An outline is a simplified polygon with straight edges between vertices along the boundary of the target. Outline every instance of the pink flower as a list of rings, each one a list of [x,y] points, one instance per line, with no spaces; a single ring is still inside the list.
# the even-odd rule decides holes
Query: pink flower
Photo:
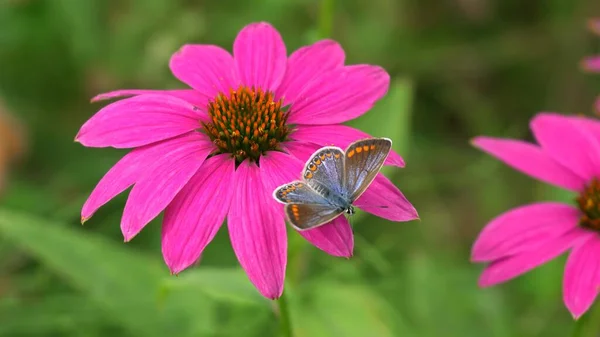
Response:
[[[584,117],[570,117],[547,113],[541,113],[532,119],[530,126],[539,146],[516,140],[482,137],[474,138],[474,145],[518,170],[547,183],[578,193],[576,200],[572,205],[555,202],[541,202],[515,208],[493,219],[481,232],[472,249],[472,261],[488,264],[479,280],[480,286],[487,287],[512,279],[570,250],[564,273],[563,288],[564,303],[576,319],[587,311],[597,296],[600,286],[600,121]]]
[[[132,186],[122,217],[121,226],[125,241],[129,241],[163,210],[162,249],[165,261],[173,273],[179,273],[197,260],[208,243],[212,240],[226,217],[233,249],[251,281],[265,297],[276,298],[282,294],[287,257],[287,237],[282,205],[272,199],[272,191],[279,185],[299,178],[305,160],[316,149],[325,144],[333,144],[344,148],[352,141],[370,136],[360,131],[340,124],[363,114],[386,94],[390,76],[380,67],[369,65],[344,66],[344,51],[335,41],[324,40],[297,50],[288,57],[280,34],[268,23],[253,23],[241,30],[233,45],[233,56],[227,51],[215,45],[185,45],[171,57],[170,65],[173,75],[193,89],[169,90],[122,90],[99,95],[93,101],[126,96],[134,96],[110,104],[99,111],[84,124],[75,139],[87,147],[133,148],[99,182],[82,209],[82,221],[89,219],[97,209],[121,192]],[[386,207],[364,207],[366,211],[393,221],[407,221],[417,218],[415,209],[389,180],[380,174],[362,197],[369,205]],[[350,257],[353,250],[353,234],[348,221],[342,216],[331,223],[300,234],[317,247],[332,255]],[[391,153],[386,164],[404,167],[404,162],[397,153]]]

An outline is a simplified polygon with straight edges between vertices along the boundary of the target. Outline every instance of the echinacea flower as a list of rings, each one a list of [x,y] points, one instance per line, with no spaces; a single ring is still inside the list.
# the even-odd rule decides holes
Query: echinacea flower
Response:
[[[162,250],[165,261],[172,273],[178,273],[196,261],[226,219],[232,246],[239,261],[251,281],[266,298],[277,298],[282,294],[287,260],[287,237],[282,206],[272,198],[272,191],[279,185],[299,178],[306,156],[324,144],[344,147],[352,141],[369,136],[363,132],[340,124],[363,114],[385,95],[389,85],[389,75],[380,67],[369,65],[344,66],[344,51],[335,41],[324,40],[297,50],[288,57],[280,34],[268,23],[254,23],[243,28],[235,40],[232,54],[215,45],[185,45],[171,57],[170,66],[173,75],[193,89],[171,90],[121,90],[96,96],[93,101],[126,96],[135,96],[112,103],[101,109],[83,125],[75,139],[87,147],[133,148],[101,179],[82,209],[82,221],[87,220],[100,206],[133,185],[122,216],[121,227],[125,241],[129,241],[163,210]],[[407,221],[416,218],[415,210],[398,189],[380,174],[362,197],[372,206],[364,210],[393,221]],[[350,257],[353,250],[353,234],[348,221],[342,216],[331,223],[300,234],[317,247],[332,255]],[[391,153],[386,164],[402,167],[405,163],[397,153]]]
[[[600,121],[586,117],[566,116],[549,113],[540,113],[532,119],[530,126],[539,146],[517,140],[485,137],[478,137],[473,140],[475,146],[520,171],[542,181],[579,194],[572,204],[545,202],[535,203],[512,209],[492,220],[481,232],[472,249],[472,261],[488,264],[479,280],[480,286],[487,287],[512,279],[570,250],[564,271],[563,288],[563,301],[575,319],[585,313],[594,301],[600,289]]]

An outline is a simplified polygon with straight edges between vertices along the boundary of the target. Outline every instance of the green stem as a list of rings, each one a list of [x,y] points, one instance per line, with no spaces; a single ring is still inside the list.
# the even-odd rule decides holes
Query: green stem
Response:
[[[280,329],[282,337],[293,337],[292,331],[290,315],[288,306],[287,299],[284,292],[281,297],[277,300],[279,307]]]
[[[331,36],[332,32],[333,21],[334,11],[334,0],[321,0],[321,3],[319,11],[319,34],[320,38],[326,38]]]

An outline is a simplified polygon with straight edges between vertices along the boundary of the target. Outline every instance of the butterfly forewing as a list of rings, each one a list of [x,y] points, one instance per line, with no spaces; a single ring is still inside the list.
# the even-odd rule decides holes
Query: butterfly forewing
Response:
[[[344,187],[343,183],[344,177],[344,153],[340,148],[334,147],[324,147],[313,154],[311,158],[306,164],[303,173],[303,178],[306,183],[317,192],[327,197],[329,192],[332,192],[338,196],[342,195],[344,191]]]
[[[281,186],[276,189],[273,194],[274,198],[278,201],[282,203],[288,204],[292,203],[305,204],[327,204],[327,200],[320,194],[316,192],[304,182],[300,181],[295,181]]]
[[[354,202],[368,187],[379,172],[391,149],[392,141],[386,138],[375,138],[356,141],[351,144],[346,151],[345,156],[345,188],[351,202]]]
[[[338,209],[334,208],[330,205],[325,204],[321,205],[317,204],[287,204],[285,207],[285,212],[289,222],[298,230],[305,230],[318,227],[332,220],[341,215],[345,211],[342,209]]]

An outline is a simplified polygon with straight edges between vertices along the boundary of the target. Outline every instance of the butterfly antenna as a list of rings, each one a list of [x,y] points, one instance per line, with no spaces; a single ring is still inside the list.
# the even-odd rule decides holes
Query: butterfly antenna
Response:
[[[364,204],[360,204],[356,205],[355,203],[355,206],[360,208],[361,207],[365,207],[380,208],[385,209],[389,208],[389,206],[381,205],[376,205]]]

